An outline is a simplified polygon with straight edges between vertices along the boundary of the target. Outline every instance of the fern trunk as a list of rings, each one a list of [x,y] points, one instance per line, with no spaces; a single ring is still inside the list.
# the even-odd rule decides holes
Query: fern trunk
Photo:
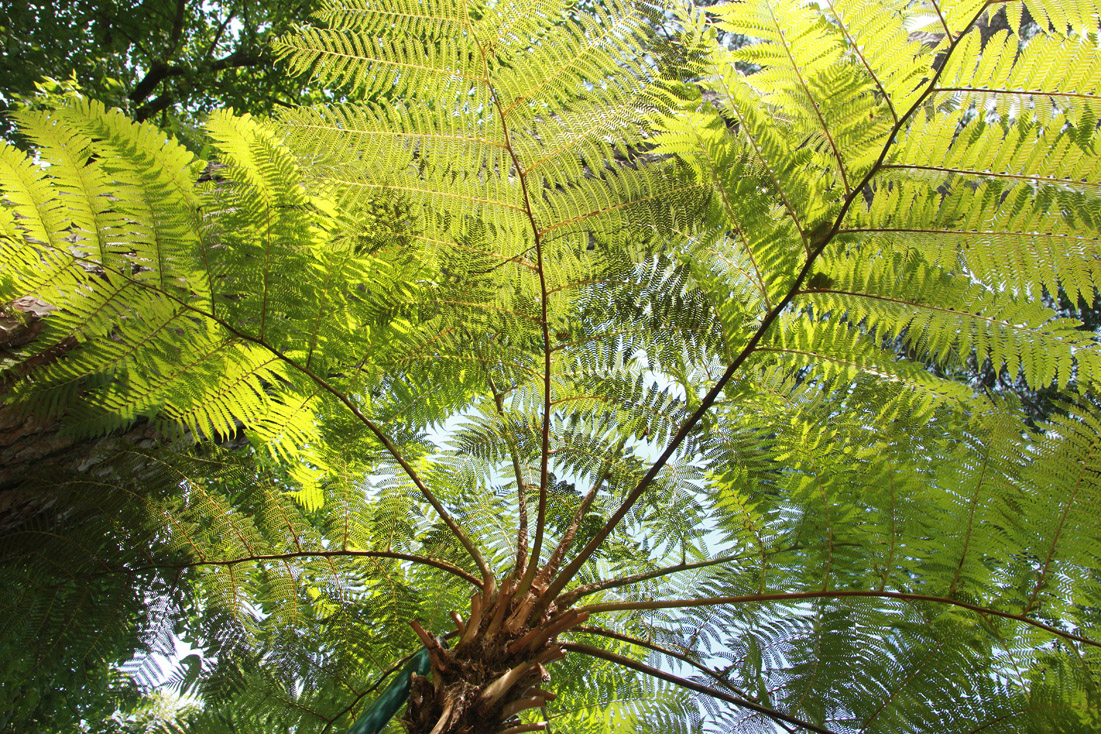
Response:
[[[404,722],[410,734],[492,734],[534,731],[542,726],[522,723],[519,714],[528,709],[541,707],[556,696],[541,687],[552,681],[547,666],[565,655],[556,638],[589,616],[572,610],[562,611],[553,606],[540,613],[538,589],[517,598],[515,581],[509,581],[484,604],[480,593],[473,598],[469,617],[462,621],[455,615],[459,640],[451,649],[445,648],[414,623],[414,627],[428,647],[432,661],[432,677],[415,676]]]

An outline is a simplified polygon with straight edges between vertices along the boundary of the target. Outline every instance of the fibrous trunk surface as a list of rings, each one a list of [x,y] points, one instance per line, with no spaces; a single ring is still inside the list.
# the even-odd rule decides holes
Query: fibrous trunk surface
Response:
[[[510,581],[486,600],[481,592],[472,598],[470,615],[465,621],[453,613],[459,640],[448,649],[414,622],[414,628],[429,650],[432,661],[432,677],[414,676],[405,723],[410,734],[510,734],[541,730],[545,724],[521,724],[519,713],[527,709],[540,707],[556,696],[543,688],[551,679],[547,666],[565,655],[557,640],[558,635],[585,620],[587,613],[557,609],[553,604],[538,612],[541,588],[534,586],[519,599],[515,591],[518,583]]]

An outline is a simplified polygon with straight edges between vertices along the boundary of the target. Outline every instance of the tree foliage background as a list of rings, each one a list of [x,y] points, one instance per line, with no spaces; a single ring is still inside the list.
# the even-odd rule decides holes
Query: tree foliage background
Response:
[[[0,3],[0,111],[10,113],[21,101],[32,101],[46,78],[62,84],[72,80],[82,93],[112,106],[126,109],[136,120],[153,120],[174,133],[193,139],[190,129],[211,109],[228,106],[244,112],[269,113],[277,107],[308,103],[316,91],[308,91],[302,78],[289,76],[275,64],[269,41],[289,31],[294,23],[305,21],[318,5],[310,0],[252,0],[206,3],[183,0],[122,0],[115,2],[74,0],[58,3],[29,0],[5,0]],[[11,134],[11,121],[5,113],[0,130]]]
[[[164,699],[138,698],[167,654],[170,689],[196,698],[175,723],[194,731],[330,731],[348,728],[402,661],[423,644],[431,651],[432,676],[415,680],[404,724],[411,732],[550,731],[1084,732],[1098,729],[1098,446],[1101,421],[1092,391],[1101,365],[1096,334],[1067,312],[1093,306],[1099,277],[1098,8],[1085,2],[732,2],[702,11],[687,5],[395,2],[333,4],[274,44],[285,73],[308,73],[342,101],[256,117],[218,109],[204,123],[205,159],[156,128],[80,96],[15,117],[34,154],[0,150],[4,421],[20,463],[2,482],[3,726],[15,731],[144,727]]]

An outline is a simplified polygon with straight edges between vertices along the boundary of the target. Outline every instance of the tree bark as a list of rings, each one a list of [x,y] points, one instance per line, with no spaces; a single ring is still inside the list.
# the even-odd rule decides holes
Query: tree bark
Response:
[[[72,337],[57,344],[43,344],[38,352],[0,376],[0,531],[10,529],[28,515],[41,511],[53,500],[20,488],[31,474],[45,470],[83,471],[120,442],[143,448],[150,448],[159,440],[158,432],[149,424],[140,424],[115,436],[89,439],[64,433],[62,416],[28,414],[4,399],[13,382],[32,370],[61,358],[78,344]],[[9,309],[0,310],[0,363],[16,356],[14,352],[34,343],[45,327],[44,319],[54,310],[52,306],[33,298],[26,297],[15,300]]]

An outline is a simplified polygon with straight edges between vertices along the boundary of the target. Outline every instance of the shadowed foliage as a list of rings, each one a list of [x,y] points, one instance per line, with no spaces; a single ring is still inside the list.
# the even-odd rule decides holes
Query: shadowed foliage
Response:
[[[112,106],[124,107],[136,120],[150,120],[200,146],[193,129],[205,112],[223,105],[254,113],[270,113],[273,109],[316,98],[316,91],[307,89],[302,78],[291,77],[274,65],[269,42],[308,17],[319,5],[313,0],[229,0],[225,2],[189,2],[185,0],[68,0],[58,3],[35,0],[5,0],[0,5],[0,109],[0,132],[9,138],[14,130],[7,113],[31,101],[41,86],[55,93],[75,84],[84,94]]]

